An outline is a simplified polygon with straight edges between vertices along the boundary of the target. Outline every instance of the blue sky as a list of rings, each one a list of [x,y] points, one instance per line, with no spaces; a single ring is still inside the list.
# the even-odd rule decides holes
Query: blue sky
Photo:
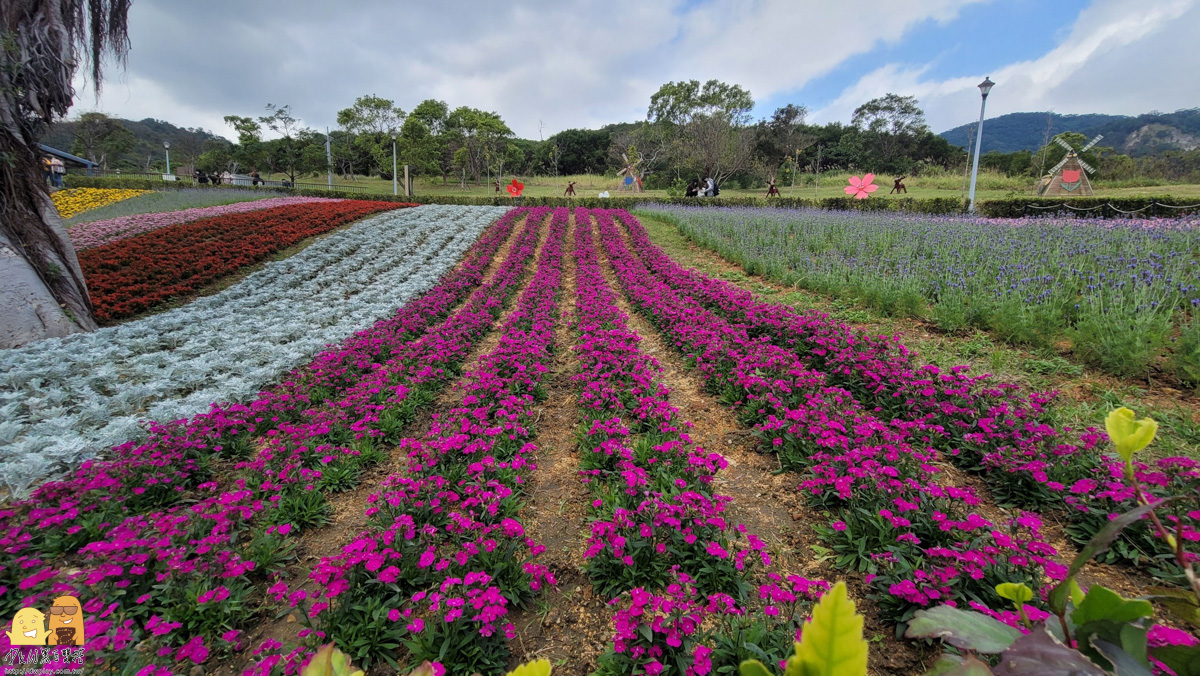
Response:
[[[294,114],[313,127],[335,126],[336,112],[364,93],[390,98],[407,111],[427,97],[498,112],[521,137],[536,138],[567,128],[588,128],[644,118],[650,96],[666,81],[717,79],[742,85],[754,95],[759,117],[788,102],[807,106],[812,122],[849,121],[855,106],[889,92],[916,96],[935,132],[969,122],[979,115],[978,83],[986,74],[998,83],[988,102],[988,116],[1025,111],[1130,114],[1200,105],[1200,0],[907,0],[858,5],[830,0],[723,0],[683,1],[513,0],[504,4],[451,0],[421,4],[366,0],[340,6],[317,0],[182,3],[171,0],[137,0],[130,13],[131,50],[126,70],[113,69],[98,101],[80,74],[75,112],[97,109],[135,119],[154,117],[231,136],[223,115],[261,115],[266,103],[291,104]]]
[[[869,52],[851,56],[826,75],[816,78],[797,90],[776,93],[757,102],[755,113],[762,116],[791,101],[804,101],[812,109],[820,109],[838,97],[846,83],[881,63],[902,63],[927,67],[926,76],[941,79],[981,73],[980,81],[1000,64],[1022,60],[1033,54],[1042,54],[1049,51],[1078,15],[1078,11],[1060,12],[1047,11],[1045,3],[1030,0],[1014,0],[1007,2],[973,5],[963,8],[957,19],[943,26],[933,20],[923,21],[896,42],[880,44]],[[802,55],[804,47],[802,42],[794,49]]]

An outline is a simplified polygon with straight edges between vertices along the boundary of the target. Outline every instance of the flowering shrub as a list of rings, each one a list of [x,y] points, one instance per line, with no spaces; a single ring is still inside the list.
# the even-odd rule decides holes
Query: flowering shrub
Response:
[[[533,278],[502,327],[500,344],[463,376],[463,403],[436,421],[425,440],[400,439],[398,445],[408,456],[407,472],[387,478],[382,491],[371,496],[367,514],[373,526],[335,556],[322,560],[309,577],[319,590],[306,605],[307,593],[278,584],[272,590],[278,600],[288,599],[305,612],[306,635],[331,639],[365,667],[382,660],[395,665],[394,649],[403,642],[412,659],[451,664],[462,670],[495,673],[509,655],[505,640],[515,634],[506,614],[555,577],[533,559],[545,549],[528,538],[515,513],[515,492],[535,466],[526,458],[533,449],[528,419],[554,345],[567,210],[554,211]],[[493,324],[505,301],[520,285],[526,261],[532,258],[548,208],[528,210],[528,224],[489,284],[476,289],[464,306],[438,328],[413,345],[425,352],[414,355],[412,381],[449,376],[445,365],[461,360]]]
[[[300,204],[333,203],[342,200],[328,198],[294,196],[253,200],[216,206],[192,208],[172,211],[131,215],[79,224],[70,228],[68,233],[74,246],[80,250],[120,240],[163,227],[207,218]],[[416,205],[398,204],[399,207]]]
[[[82,251],[79,257],[98,321],[107,322],[149,309],[168,299],[190,293],[219,278],[300,241],[377,212],[397,208],[393,203],[347,200],[340,202],[284,206],[266,210],[214,217],[157,230]]]
[[[395,313],[398,306],[432,287],[505,209],[431,206],[380,213],[322,239],[293,257],[270,264],[229,289],[178,308],[112,327],[0,352],[0,480],[13,493],[23,495],[30,484],[88,459],[113,446],[146,436],[139,420],[171,421],[208,411],[211,403],[253,401],[260,389],[278,381],[331,344],[340,343],[356,330]],[[385,320],[321,359],[332,360],[323,371],[327,379],[348,363],[372,364],[389,357],[395,335],[424,326],[424,310],[441,317],[443,302],[470,291],[456,285],[453,292],[428,294],[419,301],[415,315],[405,310],[396,320]],[[311,398],[320,401],[336,395],[336,384],[315,383]],[[244,456],[250,452],[246,436],[234,436],[231,444]],[[352,381],[368,371],[357,367],[344,375]],[[462,277],[447,278],[478,281],[479,269]],[[512,221],[500,224],[507,233]],[[487,247],[500,246],[489,238]],[[385,414],[386,425],[395,414]]]
[[[635,218],[621,214],[640,255],[655,272],[705,307],[744,324],[747,332],[804,356],[810,365],[858,398],[864,407],[876,407],[893,418],[891,425],[913,426],[912,436],[942,452],[965,469],[979,471],[1001,501],[1031,510],[1068,504],[1075,523],[1067,530],[1083,546],[1109,519],[1134,505],[1132,487],[1122,478],[1122,463],[1101,457],[1095,449],[1106,437],[1092,428],[1079,432],[1079,442],[1062,440],[1071,429],[1056,430],[1047,406],[1053,395],[1020,393],[1018,386],[992,382],[987,376],[969,377],[964,366],[944,371],[932,366],[915,366],[909,352],[893,338],[863,336],[819,313],[801,314],[783,306],[763,303],[743,289],[678,266],[653,245]],[[1125,530],[1108,556],[1151,563],[1154,574],[1179,583],[1182,574],[1160,540],[1156,541],[1143,521]],[[1152,498],[1177,490],[1186,495],[1196,495],[1187,489],[1196,478],[1196,464],[1188,458],[1166,458],[1152,468],[1134,463],[1140,482]],[[1165,515],[1185,538],[1196,538],[1200,507],[1194,500],[1173,503]],[[1095,479],[1094,467],[1112,480]],[[774,435],[781,443],[787,443],[787,436]]]
[[[700,674],[729,672],[750,657],[774,662],[784,658],[796,637],[804,606],[829,585],[769,571],[754,595],[750,574],[772,564],[763,542],[742,524],[728,524],[723,514],[731,498],[711,492],[712,477],[729,464],[723,456],[693,446],[685,430],[692,426],[668,400],[669,389],[656,379],[662,367],[638,347],[640,337],[630,329],[601,270],[592,234],[592,213],[576,209],[576,326],[581,338],[574,350],[584,368],[573,378],[581,389],[579,404],[585,419],[578,431],[581,477],[595,498],[591,505],[592,531],[586,554],[592,586],[616,608],[613,646],[596,667],[600,674],[661,673]]]
[[[2,514],[4,561],[0,599],[5,607],[31,604],[57,593],[74,593],[90,599],[83,609],[97,626],[88,628],[88,656],[92,661],[139,669],[145,659],[180,658],[202,663],[211,651],[237,648],[239,635],[260,612],[256,600],[289,555],[295,531],[320,522],[326,506],[318,486],[324,467],[334,463],[367,462],[376,439],[384,433],[372,424],[395,402],[403,402],[411,377],[437,383],[440,372],[433,357],[445,346],[429,330],[474,290],[474,303],[461,310],[478,317],[478,308],[498,301],[479,285],[485,268],[515,224],[511,216],[500,221],[482,237],[463,263],[438,287],[402,308],[396,315],[322,355],[283,384],[248,405],[217,406],[189,421],[152,426],[149,442],[118,447],[113,461],[87,463],[70,481],[47,484]],[[301,647],[285,658],[260,645],[262,674],[281,661],[297,665],[308,653]],[[214,455],[233,465],[228,477],[212,477],[205,466]],[[122,650],[139,634],[149,639],[153,654]],[[72,571],[62,570],[63,555],[79,550]],[[520,249],[508,269],[524,267]],[[354,376],[349,374],[360,364],[375,364]],[[466,340],[456,359],[464,357],[471,343]],[[293,605],[303,600],[304,592],[290,596]]]
[[[66,219],[83,212],[105,206],[150,192],[146,190],[118,189],[105,188],[70,188],[56,191],[50,195],[61,218]]]
[[[826,386],[827,376],[818,366],[839,375],[847,370],[826,365],[841,354],[819,347],[796,351],[797,338],[772,344],[766,325],[782,311],[708,279],[709,289],[700,289],[699,274],[682,269],[651,244],[634,219],[621,212],[596,212],[602,240],[619,280],[632,301],[671,338],[728,404],[735,404],[773,448],[782,446],[792,468],[803,472],[802,490],[835,513],[835,521],[822,531],[834,543],[840,565],[867,571],[885,619],[904,621],[918,608],[944,600],[966,603],[980,596],[981,585],[1062,578],[1066,569],[1055,561],[1056,551],[1043,540],[1037,519],[1022,517],[998,525],[971,512],[978,500],[969,488],[953,486],[938,474],[936,450],[925,440],[932,432],[924,421],[884,423],[858,403],[854,390]],[[629,253],[613,217],[624,219],[637,254]],[[735,324],[709,307],[726,308],[738,317]],[[800,352],[821,358],[802,363]],[[879,363],[895,359],[885,352]]]

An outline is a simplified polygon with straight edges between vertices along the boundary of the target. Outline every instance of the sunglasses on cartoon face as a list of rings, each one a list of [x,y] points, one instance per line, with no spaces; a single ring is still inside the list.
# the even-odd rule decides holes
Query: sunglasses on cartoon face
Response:
[[[75,615],[79,607],[73,606],[52,606],[50,610],[50,614],[55,615],[65,614],[68,615]]]

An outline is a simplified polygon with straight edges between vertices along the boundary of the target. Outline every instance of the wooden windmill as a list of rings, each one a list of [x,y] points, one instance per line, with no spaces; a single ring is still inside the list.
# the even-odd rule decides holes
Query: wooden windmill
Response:
[[[1054,141],[1065,148],[1067,152],[1061,161],[1044,176],[1039,183],[1038,194],[1045,196],[1093,196],[1094,193],[1087,174],[1095,174],[1095,169],[1079,157],[1079,154],[1085,152],[1097,144],[1104,137],[1099,134],[1077,152],[1071,145],[1057,136]]]
[[[639,192],[641,188],[641,182],[640,177],[636,171],[636,167],[642,162],[640,157],[631,162],[627,154],[623,152],[621,156],[626,166],[616,173],[619,180],[618,190],[627,189],[635,192]]]

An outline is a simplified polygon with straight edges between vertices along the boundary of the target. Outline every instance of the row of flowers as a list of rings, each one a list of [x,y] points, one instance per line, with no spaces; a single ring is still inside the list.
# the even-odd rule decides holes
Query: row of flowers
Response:
[[[214,217],[157,230],[82,251],[79,258],[97,318],[101,322],[109,322],[150,309],[168,300],[189,294],[220,278],[301,241],[378,212],[397,208],[395,203],[348,200],[334,203],[294,205],[253,212]]]
[[[610,259],[627,294],[675,343],[705,376],[724,402],[737,405],[744,421],[754,426],[773,446],[793,448],[785,467],[804,473],[803,490],[812,505],[832,511],[838,518],[820,531],[838,557],[839,566],[866,571],[883,619],[903,622],[918,608],[942,602],[995,604],[994,585],[1005,582],[1024,582],[1036,587],[1065,575],[1065,567],[1055,561],[1057,552],[1043,539],[1039,517],[1029,513],[997,521],[978,514],[979,499],[969,488],[953,485],[937,467],[938,453],[926,441],[935,432],[923,422],[884,421],[857,403],[851,391],[827,385],[826,375],[805,366],[794,352],[775,345],[764,337],[752,337],[744,323],[730,321],[703,306],[695,297],[674,287],[684,271],[664,256],[650,268],[625,246],[611,211],[597,218]],[[651,260],[661,254],[635,231],[631,239],[640,255]]]
[[[403,425],[437,391],[436,373],[446,373],[448,356],[432,330],[465,296],[480,289],[484,272],[515,224],[515,212],[492,227],[443,283],[369,331],[391,340],[347,341],[251,404],[218,406],[187,421],[152,426],[149,442],[118,447],[113,460],[87,463],[71,480],[41,486],[30,499],[2,512],[4,565],[0,573],[0,603],[7,609],[34,604],[49,595],[66,592],[85,598],[88,659],[132,673],[173,673],[156,663],[204,662],[211,650],[241,649],[241,633],[258,621],[263,590],[294,557],[294,533],[327,521],[326,493],[353,487],[364,469],[383,457],[379,445],[388,441],[388,423]],[[320,376],[322,365],[338,361],[373,364],[361,378],[373,387],[332,389]],[[518,251],[500,269],[521,271],[529,251]],[[410,373],[430,374],[421,385],[407,382]],[[153,653],[128,649],[148,639]],[[382,388],[377,373],[391,374]]]
[[[272,263],[230,288],[175,309],[116,326],[0,352],[0,481],[12,494],[21,495],[35,482],[75,467],[104,450],[144,435],[138,420],[173,420],[207,411],[212,402],[252,401],[260,390],[308,361],[328,345],[335,344],[437,284],[439,279],[505,210],[497,207],[432,206],[380,213],[325,238],[286,260]],[[354,338],[354,349],[333,350],[320,359],[322,365],[333,355],[366,354],[372,336],[394,332],[398,324],[388,320]]]
[[[70,228],[69,236],[77,251],[119,240],[164,227],[207,218],[293,205],[337,202],[342,200],[331,198],[292,196],[247,201],[215,206],[199,207],[156,213],[136,214],[78,224]],[[398,206],[416,206],[411,204],[402,204]]]
[[[61,218],[67,219],[81,213],[106,206],[147,193],[152,191],[144,190],[100,188],[71,188],[56,191],[51,194],[51,198]]]
[[[769,663],[782,661],[792,650],[808,602],[829,588],[827,583],[775,572],[762,540],[743,525],[728,523],[723,513],[731,498],[711,492],[712,477],[728,465],[724,456],[693,446],[686,431],[691,425],[668,400],[670,390],[657,379],[661,366],[639,348],[640,337],[630,329],[603,274],[593,239],[590,212],[576,209],[576,326],[581,338],[575,350],[583,368],[573,379],[581,385],[579,404],[583,417],[579,432],[580,474],[592,494],[588,573],[597,591],[615,606],[613,648],[601,658],[597,671],[604,674],[673,673],[701,676],[733,670],[750,654]],[[756,569],[766,570],[762,585],[751,585]]]
[[[555,577],[533,560],[545,549],[526,536],[518,514],[521,487],[536,468],[528,457],[534,449],[531,407],[545,395],[541,384],[554,351],[567,210],[554,210],[533,278],[501,328],[499,344],[462,377],[462,403],[437,418],[424,439],[401,439],[398,449],[407,453],[407,471],[386,478],[380,491],[369,496],[369,529],[344,547],[341,554],[323,559],[308,577],[313,591],[277,585],[270,591],[303,611],[305,627],[299,637],[334,641],[365,669],[383,660],[395,668],[397,647],[404,645],[411,662],[428,661],[452,667],[455,673],[501,673],[509,653],[506,640],[516,632],[505,616]],[[430,337],[454,352],[461,332],[486,333],[494,322],[492,314],[463,312]],[[283,657],[277,651],[263,656],[253,673],[265,674],[282,663],[291,669],[308,651],[296,650]],[[502,301],[516,286],[517,277],[507,277],[486,296]],[[531,240],[515,248],[513,258],[530,259],[534,254]],[[546,208],[532,212],[530,220],[541,221]]]
[[[995,382],[990,376],[970,376],[965,365],[945,370],[929,365],[919,366],[901,343],[887,336],[866,336],[819,313],[798,313],[784,306],[762,303],[740,287],[677,266],[651,244],[643,228],[631,215],[621,214],[645,261],[680,289],[731,320],[744,323],[751,334],[768,338],[773,344],[803,354],[808,363],[827,374],[831,382],[849,390],[867,408],[877,408],[882,416],[928,427],[929,432],[922,439],[959,467],[981,475],[998,503],[1034,511],[1067,508],[1068,533],[1077,544],[1085,545],[1109,520],[1135,506],[1134,488],[1124,480],[1122,460],[1102,456],[1097,449],[1108,438],[1095,428],[1073,431],[1070,427],[1056,428],[1051,403],[1054,393],[1024,393],[1015,385]],[[1178,539],[1200,542],[1200,463],[1188,457],[1166,457],[1149,464],[1135,463],[1138,481],[1149,489],[1150,498],[1178,495],[1187,496],[1162,508],[1164,523]],[[1123,532],[1117,544],[1104,555],[1104,561],[1123,561],[1148,568],[1152,574],[1170,583],[1185,584],[1184,573],[1162,538],[1155,537],[1147,519]],[[801,461],[806,450],[795,447],[785,435],[766,434],[785,461]],[[777,420],[769,429],[784,431],[788,424]]]

